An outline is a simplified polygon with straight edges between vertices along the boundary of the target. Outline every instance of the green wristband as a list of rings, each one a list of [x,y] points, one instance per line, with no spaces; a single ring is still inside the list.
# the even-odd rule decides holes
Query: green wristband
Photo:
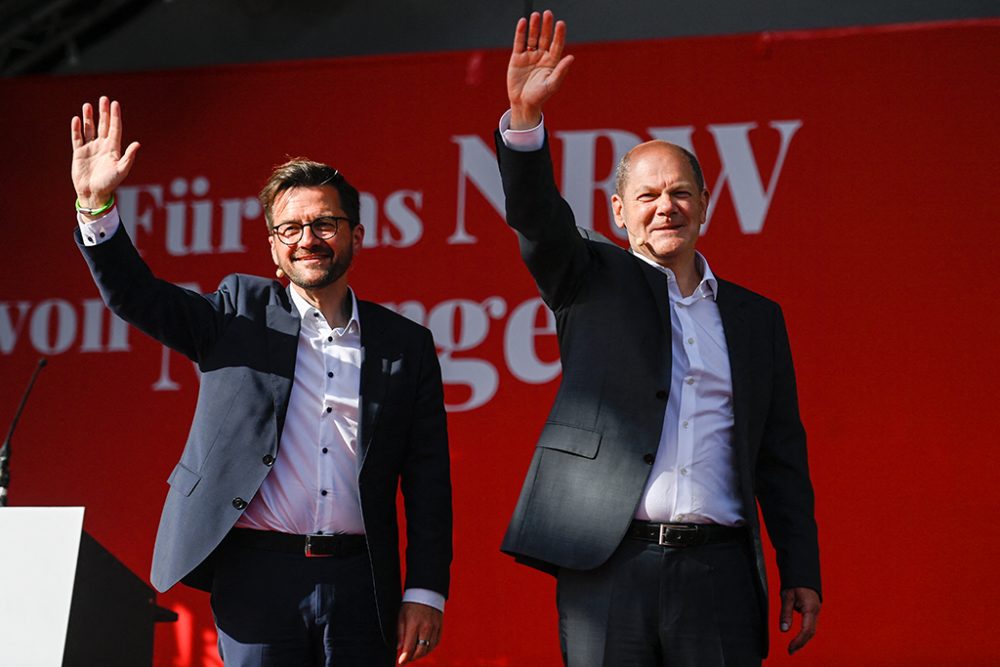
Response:
[[[91,216],[98,216],[110,210],[115,205],[115,197],[113,193],[109,201],[99,208],[88,208],[81,206],[79,199],[76,200],[75,205],[76,211]]]

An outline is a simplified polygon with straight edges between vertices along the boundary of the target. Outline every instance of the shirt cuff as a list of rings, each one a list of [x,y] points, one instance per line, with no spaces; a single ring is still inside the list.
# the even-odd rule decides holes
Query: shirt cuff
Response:
[[[443,613],[445,604],[445,597],[439,593],[428,589],[416,588],[405,589],[401,602],[409,602],[423,604],[434,608]]]
[[[544,114],[536,127],[526,130],[516,130],[510,129],[511,110],[507,110],[502,116],[499,123],[499,129],[504,145],[514,151],[527,152],[539,150],[544,144],[545,135],[544,126]]]
[[[113,207],[110,211],[104,215],[92,221],[85,220],[81,214],[77,213],[77,220],[84,246],[94,246],[109,240],[116,232],[120,224],[120,219],[117,211],[117,207]]]

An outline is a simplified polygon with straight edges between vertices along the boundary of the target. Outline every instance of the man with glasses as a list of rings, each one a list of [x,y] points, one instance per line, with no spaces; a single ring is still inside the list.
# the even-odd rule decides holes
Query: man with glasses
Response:
[[[195,417],[181,459],[171,474],[153,557],[151,581],[162,592],[179,581],[209,591],[225,665],[291,665],[386,666],[424,658],[440,641],[443,606],[448,592],[452,524],[449,461],[440,369],[430,331],[378,305],[357,299],[348,282],[349,268],[363,241],[358,191],[330,166],[299,158],[277,167],[260,194],[278,278],[287,277],[291,284],[238,274],[225,277],[216,292],[201,295],[156,278],[137,253],[120,222],[113,194],[131,170],[139,145],[134,142],[121,152],[122,125],[120,104],[101,97],[96,125],[90,103],[71,122],[73,152],[72,175],[78,198],[77,241],[106,303],[117,315],[195,361],[202,375]],[[396,502],[397,487],[402,486],[407,524],[406,581],[402,599]]]

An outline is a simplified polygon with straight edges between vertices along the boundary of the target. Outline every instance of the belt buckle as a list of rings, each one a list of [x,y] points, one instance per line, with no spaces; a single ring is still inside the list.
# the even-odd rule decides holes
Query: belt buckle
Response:
[[[334,555],[330,553],[318,553],[313,551],[314,547],[319,548],[318,542],[315,546],[311,538],[327,537],[326,535],[312,534],[305,535],[304,554],[306,558],[322,558]]]
[[[658,544],[662,546],[684,547],[696,544],[698,535],[698,527],[673,524],[660,524]]]

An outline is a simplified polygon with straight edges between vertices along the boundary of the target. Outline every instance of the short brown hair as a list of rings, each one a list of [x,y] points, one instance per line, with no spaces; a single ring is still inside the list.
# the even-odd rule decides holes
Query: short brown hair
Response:
[[[272,207],[280,192],[297,187],[309,187],[332,186],[337,190],[341,206],[349,219],[350,229],[355,228],[360,222],[360,204],[358,191],[343,176],[339,171],[325,164],[301,157],[290,159],[274,169],[264,187],[258,195],[259,200],[264,210],[266,223],[270,231],[273,227]]]

